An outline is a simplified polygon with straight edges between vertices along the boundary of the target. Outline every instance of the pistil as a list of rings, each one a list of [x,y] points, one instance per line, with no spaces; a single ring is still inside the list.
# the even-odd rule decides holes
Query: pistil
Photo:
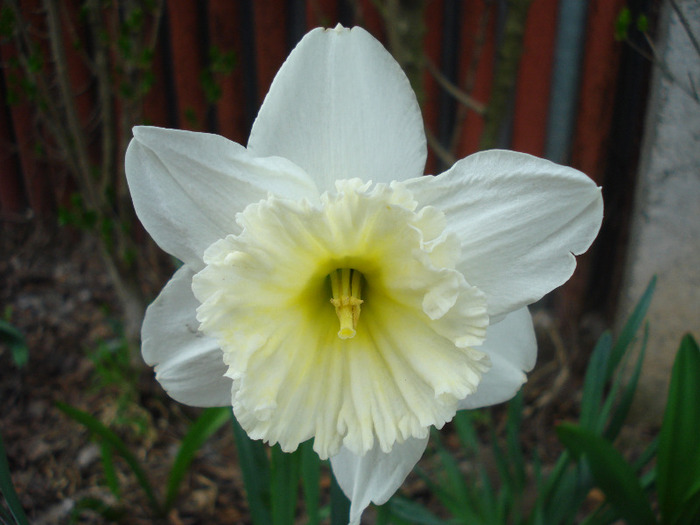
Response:
[[[332,297],[329,301],[333,304],[340,323],[340,329],[337,336],[342,339],[348,339],[354,337],[360,314],[361,306],[363,302],[361,298],[362,274],[356,270],[348,268],[341,268],[333,271],[329,274],[331,285]]]

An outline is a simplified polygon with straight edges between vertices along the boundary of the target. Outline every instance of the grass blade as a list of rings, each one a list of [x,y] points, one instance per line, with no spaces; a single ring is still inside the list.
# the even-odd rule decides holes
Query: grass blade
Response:
[[[606,372],[609,368],[611,352],[613,345],[613,340],[612,336],[609,332],[605,332],[600,337],[595,347],[586,371],[583,388],[581,404],[580,425],[585,428],[596,431],[599,425],[600,408],[607,378]]]
[[[28,521],[15,490],[9,469],[9,465],[2,438],[0,435],[0,490],[6,501],[10,511],[16,522],[20,525],[28,525]]]
[[[0,342],[4,342],[9,346],[14,364],[19,368],[23,368],[27,363],[29,359],[29,351],[24,334],[11,324],[1,319],[0,320]]]
[[[300,446],[301,454],[301,474],[303,493],[303,497],[308,521],[308,525],[319,525],[321,517],[319,513],[320,505],[320,460],[313,448],[313,440],[309,440]]]
[[[284,453],[278,444],[271,448],[271,498],[272,520],[274,525],[293,525],[298,495],[300,453],[299,449],[292,453]]]
[[[272,518],[270,512],[270,468],[265,446],[262,442],[251,440],[234,417],[233,412],[229,411],[232,423],[238,454],[239,463],[243,476],[251,518],[254,525],[272,525]]]
[[[632,466],[628,464],[610,442],[588,429],[570,424],[563,424],[556,428],[558,436],[567,449],[575,455],[585,457],[597,484],[605,494],[608,501],[628,523],[633,523],[637,525],[653,525],[657,523],[646,496],[636,476]]]
[[[196,453],[209,438],[230,419],[231,408],[227,407],[206,408],[194,423],[190,426],[181,443],[179,449],[168,476],[164,509],[166,514],[175,504],[181,482],[187,472]]]
[[[418,503],[403,498],[393,497],[388,504],[392,514],[410,523],[425,525],[446,525],[450,523],[437,517],[424,507]]]
[[[331,514],[330,525],[347,525],[349,521],[350,502],[341,489],[334,475],[332,474],[330,495],[331,501]]]
[[[96,436],[111,446],[124,460],[132,471],[143,490],[154,513],[159,516],[163,515],[161,506],[157,499],[147,476],[140,463],[120,437],[91,415],[81,410],[61,402],[57,402],[57,407],[67,415],[84,426]]]
[[[650,281],[645,291],[632,312],[620,333],[612,350],[605,379],[609,380],[618,366],[624,354],[633,341],[645,317],[651,302],[657,280],[655,275]]]
[[[632,404],[641,373],[649,335],[649,324],[645,324],[643,337],[636,363],[635,368],[627,383],[605,431],[605,437],[612,442],[618,435],[626,419]],[[610,394],[603,411],[607,414],[616,398],[617,383]],[[621,374],[618,374],[618,381],[622,381]]]
[[[671,524],[671,517],[680,510],[682,502],[690,495],[689,490],[700,481],[700,448],[697,441],[700,434],[700,416],[697,411],[700,406],[700,349],[692,336],[686,335],[682,341],[673,365],[667,403],[662,425],[659,435],[659,445],[657,461],[657,485],[659,504],[662,516]]]
[[[117,500],[121,499],[120,487],[119,482],[114,465],[113,454],[113,450],[111,446],[103,440],[100,444],[101,457],[104,475],[108,487]]]

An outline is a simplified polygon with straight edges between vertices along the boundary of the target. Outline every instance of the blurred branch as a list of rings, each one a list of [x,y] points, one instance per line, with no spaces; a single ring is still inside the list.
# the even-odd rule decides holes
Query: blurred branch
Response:
[[[8,0],[5,4],[13,13],[12,35],[17,57],[16,62],[29,89],[22,90],[32,104],[37,123],[36,135],[44,150],[55,149],[57,155],[69,170],[79,192],[71,198],[70,207],[60,211],[59,220],[89,231],[98,239],[100,252],[122,305],[125,333],[132,344],[137,341],[146,301],[142,283],[154,273],[148,255],[154,249],[151,240],[138,242],[133,234],[138,224],[128,195],[123,166],[123,158],[132,126],[142,121],[143,101],[151,83],[145,80],[152,72],[152,62],[163,6],[162,1],[126,0],[118,5],[92,0],[84,2],[80,22],[85,27],[77,28],[72,20],[74,14],[67,5],[52,0],[43,0],[42,11],[31,15],[25,13],[17,0]],[[38,31],[29,21],[45,25],[45,31]],[[86,95],[91,98],[88,106],[76,97]],[[75,81],[86,83],[76,89]],[[43,58],[44,50],[50,59]],[[85,74],[81,66],[88,68]]]
[[[491,96],[485,114],[484,128],[480,143],[480,149],[490,149],[497,145],[502,126],[509,108],[509,102],[515,86],[522,50],[522,45],[528,12],[532,0],[507,0],[508,9],[503,34],[502,42],[499,49]]]
[[[477,113],[481,115],[485,113],[486,109],[486,106],[462,90],[445,77],[429,58],[425,57],[424,61],[427,69],[445,91],[457,100],[461,104]]]
[[[375,0],[375,5],[384,19],[390,51],[407,76],[419,102],[423,101],[425,94],[422,78],[424,54],[423,48],[425,31],[423,16],[425,8],[425,0]]]
[[[442,164],[446,166],[452,166],[456,162],[456,158],[448,149],[443,146],[433,132],[428,129],[425,130],[428,144],[432,149],[435,154]]]

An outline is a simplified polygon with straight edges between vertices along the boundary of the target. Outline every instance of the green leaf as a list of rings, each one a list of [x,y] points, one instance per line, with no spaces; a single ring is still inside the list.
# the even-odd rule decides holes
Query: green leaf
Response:
[[[71,523],[78,523],[80,515],[86,510],[89,510],[100,515],[106,522],[118,522],[123,519],[126,513],[125,509],[120,507],[114,507],[99,499],[95,498],[83,498],[77,502],[71,511]]]
[[[657,487],[660,511],[665,521],[681,511],[681,504],[688,497],[693,486],[700,482],[700,448],[697,443],[700,432],[700,349],[691,335],[686,335],[682,340],[673,366],[666,408],[659,436],[659,447],[657,461]]]
[[[13,484],[9,468],[9,465],[2,438],[0,435],[0,493],[4,496],[10,511],[16,522],[20,525],[28,525],[28,520],[19,500]]]
[[[653,525],[657,523],[646,496],[632,468],[624,459],[611,443],[587,429],[571,424],[562,424],[557,427],[557,433],[561,442],[566,446],[569,451],[577,457],[584,456],[590,468],[596,483],[604,493],[608,501],[620,514],[629,523],[637,525]]]
[[[411,523],[423,525],[445,525],[451,523],[437,517],[424,507],[417,503],[403,498],[393,497],[388,504],[392,514],[397,516]]]
[[[175,504],[180,484],[185,476],[196,453],[209,438],[230,419],[231,408],[226,407],[206,408],[194,423],[190,426],[181,443],[168,477],[164,510],[166,514]]]
[[[347,525],[349,520],[350,502],[341,489],[335,477],[331,472],[332,476],[331,483],[330,498],[331,496],[331,514],[330,525]]]
[[[300,450],[290,453],[284,453],[279,445],[275,445],[271,450],[271,499],[272,519],[274,525],[293,525],[298,496]]]
[[[7,38],[11,36],[15,30],[16,26],[16,19],[14,11],[10,7],[3,6],[0,10],[0,36]]]
[[[648,17],[644,14],[640,14],[637,18],[636,23],[637,30],[643,33],[644,33],[648,32],[649,28],[649,21]]]
[[[266,447],[262,442],[251,440],[237,421],[231,410],[230,415],[235,437],[239,463],[242,472],[252,523],[256,525],[272,525],[272,518],[270,511],[270,467]]]
[[[125,461],[132,471],[144,492],[155,515],[162,516],[161,508],[146,474],[137,458],[132,454],[128,447],[121,438],[95,418],[89,414],[81,410],[61,402],[57,402],[56,406],[67,415],[84,426],[96,436],[111,446]]]
[[[644,333],[641,345],[633,373],[629,378],[605,431],[605,437],[612,442],[618,435],[626,419],[632,404],[641,373],[649,335],[649,326],[647,322],[644,328]],[[615,385],[604,407],[605,413],[609,412],[613,402],[615,402],[617,388],[622,378],[622,374],[618,373]]]
[[[114,464],[112,447],[107,443],[103,441],[100,447],[101,452],[102,464],[106,482],[108,487],[112,493],[118,500],[121,499],[120,487],[118,478]]]
[[[615,22],[615,31],[614,35],[616,40],[621,41],[626,40],[628,36],[629,28],[631,24],[631,12],[628,7],[624,7],[620,12]]]
[[[581,404],[580,425],[585,428],[595,431],[601,426],[600,415],[600,408],[607,379],[607,372],[610,360],[611,352],[613,345],[613,340],[610,332],[606,332],[601,335],[594,349],[585,374]]]
[[[9,346],[14,364],[18,368],[22,368],[27,364],[29,357],[29,351],[24,334],[11,324],[3,320],[0,320],[0,342],[3,342]]]
[[[685,499],[669,523],[672,525],[697,525],[697,517],[700,516],[700,486],[693,493],[692,490],[690,496]]]
[[[508,412],[506,432],[508,459],[512,466],[514,489],[520,494],[526,483],[526,462],[523,456],[522,447],[520,439],[520,429],[522,421],[523,401],[523,395],[522,390],[508,403]]]
[[[319,511],[320,501],[320,460],[313,448],[313,440],[310,440],[300,445],[301,455],[301,473],[303,492],[303,497],[307,515],[307,525],[318,525],[321,519]]]
[[[632,343],[643,322],[651,302],[657,281],[656,275],[650,281],[645,291],[632,312],[620,333],[612,350],[607,372],[605,380],[609,380],[613,375],[623,357]]]

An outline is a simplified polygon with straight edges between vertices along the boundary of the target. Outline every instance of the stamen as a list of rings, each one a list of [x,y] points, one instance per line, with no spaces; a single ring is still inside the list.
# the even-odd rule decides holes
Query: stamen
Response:
[[[352,338],[356,333],[356,329],[360,314],[361,307],[359,306],[364,302],[361,298],[361,292],[362,274],[356,270],[345,268],[337,269],[330,273],[332,297],[329,301],[333,304],[340,323],[340,329],[337,336],[343,339]]]

